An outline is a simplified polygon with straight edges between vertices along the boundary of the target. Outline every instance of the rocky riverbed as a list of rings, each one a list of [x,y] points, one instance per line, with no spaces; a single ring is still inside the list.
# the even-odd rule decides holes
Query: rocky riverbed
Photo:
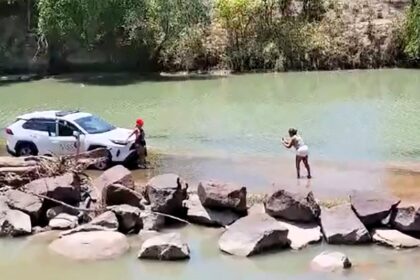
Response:
[[[162,174],[154,177],[144,184],[137,184],[131,172],[122,166],[115,166],[93,179],[87,178],[79,171],[64,170],[56,176],[44,176],[28,181],[2,181],[0,201],[0,237],[9,238],[31,235],[35,238],[48,236],[48,247],[51,252],[74,260],[100,260],[120,258],[128,252],[133,235],[137,237],[137,256],[140,260],[153,259],[157,261],[186,260],[195,257],[183,233],[171,228],[178,225],[191,227],[193,223],[203,227],[220,228],[218,246],[220,254],[246,258],[260,254],[304,250],[316,243],[322,243],[352,246],[358,244],[366,245],[372,243],[393,248],[415,248],[420,246],[420,210],[413,206],[401,206],[401,201],[394,197],[372,192],[354,191],[348,199],[331,204],[317,199],[310,190],[294,192],[286,189],[279,189],[271,193],[256,195],[248,192],[246,186],[223,182],[203,181],[196,186],[191,186],[177,174]],[[339,252],[324,252],[314,257],[310,265],[312,270],[330,271],[348,269],[357,261]]]

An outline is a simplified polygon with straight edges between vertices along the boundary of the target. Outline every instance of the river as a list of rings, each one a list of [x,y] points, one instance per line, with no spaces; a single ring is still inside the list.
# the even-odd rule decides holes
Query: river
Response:
[[[131,127],[138,116],[144,119],[148,142],[153,152],[158,154],[155,169],[135,172],[136,179],[143,181],[158,173],[173,172],[180,174],[194,185],[200,180],[209,178],[245,184],[250,191],[263,192],[279,187],[310,188],[320,197],[344,197],[353,189],[370,189],[393,193],[408,202],[420,202],[420,115],[417,110],[420,106],[420,71],[394,69],[390,70],[261,74],[252,74],[223,77],[206,77],[186,80],[179,78],[147,78],[124,74],[108,75],[72,75],[19,84],[0,85],[0,127],[4,127],[20,114],[34,110],[51,109],[79,109],[95,113],[119,126]],[[183,229],[192,247],[192,259],[187,263],[162,265],[137,261],[134,254],[112,263],[84,264],[74,263],[50,256],[43,246],[17,240],[0,242],[0,268],[5,278],[23,279],[29,277],[43,279],[62,279],[99,277],[105,279],[166,279],[213,279],[217,277],[236,279],[255,279],[263,276],[269,279],[329,279],[324,275],[308,273],[307,263],[317,253],[325,249],[326,245],[314,246],[297,253],[281,253],[249,260],[240,260],[222,255],[217,250],[217,231],[195,228]],[[331,279],[367,279],[371,278],[379,279],[412,279],[420,256],[412,251],[395,251],[374,246],[365,248],[339,248],[361,263],[356,272],[343,275],[333,275]],[[298,128],[310,148],[314,180],[295,180],[293,152],[281,147],[280,140],[291,126]],[[412,270],[411,274],[404,274],[408,269]]]

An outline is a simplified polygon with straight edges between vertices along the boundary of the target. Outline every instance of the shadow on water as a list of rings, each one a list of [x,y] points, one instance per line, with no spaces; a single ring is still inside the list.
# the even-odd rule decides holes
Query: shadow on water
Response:
[[[55,76],[53,77],[58,81],[64,83],[75,83],[98,86],[120,86],[145,82],[172,82],[179,81],[202,80],[210,80],[217,79],[225,77],[221,75],[201,74],[181,74],[177,75],[177,74],[162,75],[157,73],[155,74],[145,74],[123,73],[79,73],[77,74],[67,74]]]

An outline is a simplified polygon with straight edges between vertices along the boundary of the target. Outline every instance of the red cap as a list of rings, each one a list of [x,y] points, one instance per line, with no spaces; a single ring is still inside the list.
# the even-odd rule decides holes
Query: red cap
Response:
[[[136,124],[139,126],[143,126],[144,125],[144,121],[140,118],[139,117],[136,121]]]

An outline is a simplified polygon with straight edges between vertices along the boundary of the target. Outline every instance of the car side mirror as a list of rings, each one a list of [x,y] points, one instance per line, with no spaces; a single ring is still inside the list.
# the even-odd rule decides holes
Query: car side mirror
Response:
[[[81,134],[79,131],[75,131],[74,130],[73,135],[76,139],[80,139],[79,138]]]

